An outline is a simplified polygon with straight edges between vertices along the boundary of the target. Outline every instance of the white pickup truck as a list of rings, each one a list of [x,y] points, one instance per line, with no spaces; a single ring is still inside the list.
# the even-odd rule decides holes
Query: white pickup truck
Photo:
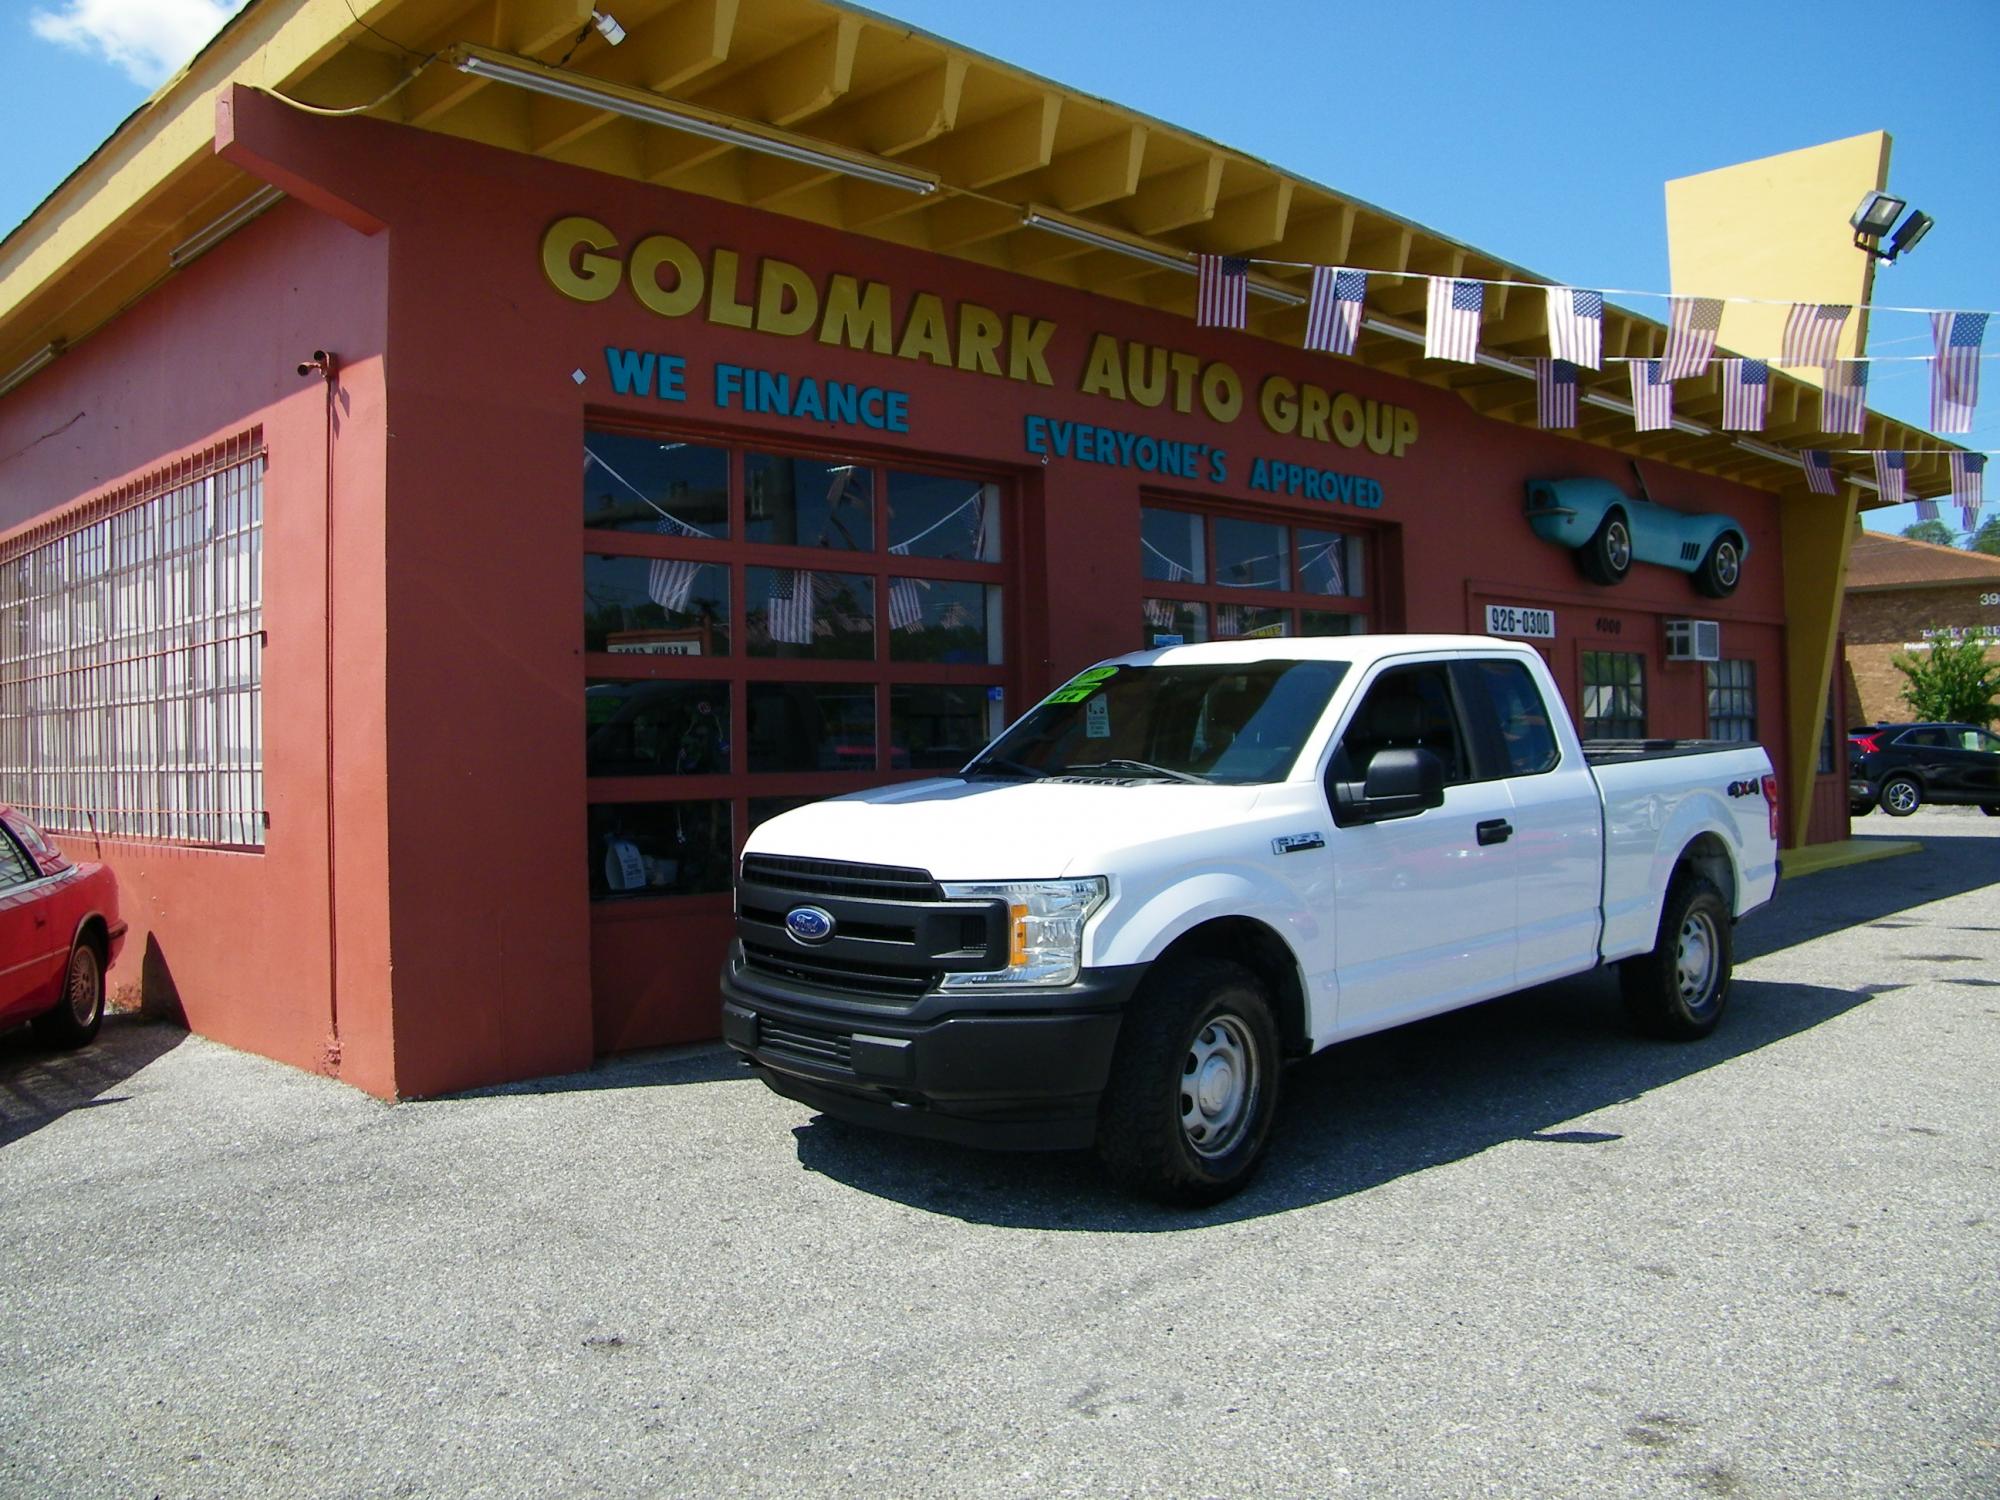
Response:
[[[1696,1039],[1715,1027],[1728,997],[1733,922],[1772,897],[1778,880],[1776,779],[1760,746],[1711,742],[1581,742],[1537,652],[1486,636],[1365,636],[1184,645],[1123,656],[1081,673],[1014,724],[958,774],[813,803],[766,822],[750,835],[737,881],[737,936],[722,977],[724,1037],[775,1090],[839,1118],[979,1146],[1095,1149],[1115,1182],[1166,1202],[1213,1202],[1243,1185],[1265,1152],[1284,1062],[1345,1040],[1615,962],[1632,1018],[1652,1035]]]

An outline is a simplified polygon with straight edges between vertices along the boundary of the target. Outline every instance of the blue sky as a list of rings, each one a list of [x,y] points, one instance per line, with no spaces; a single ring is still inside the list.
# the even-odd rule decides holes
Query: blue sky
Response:
[[[2000,310],[2000,101],[1985,71],[2000,48],[2000,2],[1936,0],[1900,7],[1850,0],[1689,0],[1674,5],[1466,3],[1358,6],[1278,0],[1253,8],[1199,0],[880,0],[871,8],[1045,76],[1162,118],[1565,282],[1665,290],[1669,280],[1662,189],[1668,179],[1881,128],[1894,136],[1890,187],[1938,219],[1926,243],[1876,278],[1880,302]],[[0,160],[0,222],[18,223],[142,101],[175,42],[229,11],[223,0],[14,0],[0,8],[0,110],[17,148]],[[1921,426],[1929,417],[1924,365],[1878,365],[1871,379],[1871,405]],[[1884,313],[1871,324],[1871,353],[1928,353],[1928,321]],[[2000,450],[2000,362],[1988,362],[1985,400],[1967,445]],[[1898,529],[1914,518],[1908,507],[1871,514],[1870,525]],[[2000,325],[1986,345],[2000,353]]]

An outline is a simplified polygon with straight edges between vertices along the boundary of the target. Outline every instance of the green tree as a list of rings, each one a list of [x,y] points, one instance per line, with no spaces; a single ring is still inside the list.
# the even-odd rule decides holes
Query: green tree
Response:
[[[2000,556],[2000,514],[1996,514],[1985,521],[1969,544],[1971,550],[1992,555]]]
[[[1988,661],[1984,643],[1975,637],[1954,641],[1939,637],[1927,653],[1897,655],[1892,663],[1909,681],[1902,694],[1917,720],[1968,723],[1989,727],[2000,711],[2000,662]]]
[[[1906,538],[1942,545],[1954,545],[1954,533],[1941,519],[1920,520],[1904,529],[1900,535]]]

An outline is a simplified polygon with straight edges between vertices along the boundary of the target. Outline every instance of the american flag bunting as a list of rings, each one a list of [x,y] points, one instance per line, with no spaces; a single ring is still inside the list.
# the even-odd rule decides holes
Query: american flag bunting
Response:
[[[1569,360],[1557,358],[1537,358],[1533,361],[1535,373],[1538,423],[1542,429],[1574,429],[1578,424],[1578,401],[1579,381],[1577,365]]]
[[[1724,308],[1722,299],[1682,296],[1670,298],[1671,307],[1668,339],[1663,356],[1663,379],[1670,381],[1699,376],[1704,373],[1713,355]]]
[[[1243,256],[1198,255],[1197,324],[1201,327],[1216,327],[1242,330],[1246,327],[1249,260]]]
[[[1841,332],[1852,309],[1849,305],[1800,303],[1792,306],[1785,323],[1779,363],[1789,366],[1829,366],[1836,360]]]
[[[1932,368],[1930,425],[1935,432],[1965,433],[1971,431],[1978,394],[1982,341],[1989,315],[1985,312],[1940,312],[1932,314],[1935,354]]]
[[[1918,520],[1936,520],[1940,519],[1939,505],[1935,499],[1917,500],[1915,508]]]
[[[1320,266],[1314,268],[1304,342],[1305,349],[1348,356],[1354,353],[1364,302],[1367,278],[1365,272],[1352,269]]]
[[[1886,503],[1901,504],[1905,498],[1906,461],[1904,452],[1894,450],[1875,451],[1872,455],[1876,482],[1880,498]]]
[[[1550,287],[1547,292],[1547,317],[1552,358],[1567,361],[1576,366],[1600,370],[1604,316],[1604,300],[1602,292],[1568,287]]]
[[[1977,533],[1980,526],[1980,516],[1979,509],[1975,507],[1961,507],[1961,530],[1969,534]]]
[[[892,577],[889,592],[889,621],[891,629],[920,630],[923,624],[922,607],[918,581],[910,578]]]
[[[682,612],[688,608],[701,566],[699,562],[680,559],[655,559],[648,570],[647,593],[652,601],[670,612]],[[700,537],[706,534],[672,516],[662,516],[656,526],[656,534],[678,537]]]
[[[1955,452],[1950,455],[1949,464],[1953,500],[1961,505],[1977,510],[1983,503],[1983,472],[1987,462],[1986,454],[1977,452]]]
[[[1830,454],[1822,450],[1804,450],[1800,455],[1807,486],[1811,492],[1828,495],[1836,493],[1835,477]]]
[[[1634,359],[1627,362],[1630,374],[1635,426],[1636,431],[1666,430],[1672,426],[1672,403],[1673,385],[1661,374],[1661,361]]]
[[[1145,613],[1147,621],[1153,628],[1163,631],[1169,631],[1177,621],[1179,607],[1175,601],[1159,599],[1147,599],[1145,603]]]
[[[773,573],[767,607],[767,631],[773,641],[802,645],[812,645],[814,633],[814,574],[808,570],[779,569]]]
[[[1425,356],[1476,364],[1478,340],[1485,288],[1481,282],[1447,277],[1429,277],[1425,347]]]
[[[1868,366],[1864,361],[1842,360],[1833,363],[1824,370],[1821,431],[1828,433],[1862,434],[1865,424]]]
[[[1722,361],[1724,404],[1723,429],[1739,431],[1761,431],[1764,426],[1769,387],[1769,366],[1767,361],[1751,359],[1727,359]]]

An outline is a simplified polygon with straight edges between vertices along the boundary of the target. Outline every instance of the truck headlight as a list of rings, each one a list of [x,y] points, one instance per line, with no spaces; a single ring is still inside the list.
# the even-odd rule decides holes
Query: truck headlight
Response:
[[[945,973],[942,984],[946,989],[1006,986],[1059,986],[1074,982],[1080,970],[1081,941],[1085,922],[1108,895],[1108,883],[1102,876],[1071,880],[945,884],[942,889],[948,900],[1000,901],[1007,906],[1009,949],[1007,966],[998,970]]]

